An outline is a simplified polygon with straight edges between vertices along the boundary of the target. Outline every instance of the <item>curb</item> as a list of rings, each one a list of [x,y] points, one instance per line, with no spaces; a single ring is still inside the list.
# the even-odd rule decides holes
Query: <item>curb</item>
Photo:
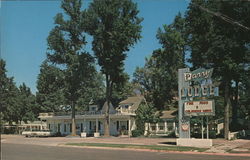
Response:
[[[239,154],[235,153],[217,153],[201,152],[185,151],[175,151],[159,150],[145,149],[129,148],[123,148],[107,147],[103,147],[87,146],[78,146],[70,145],[61,144],[57,145],[59,147],[80,148],[98,149],[113,150],[124,150],[135,151],[139,151],[146,152],[144,151],[151,152],[155,152],[172,153],[188,154],[203,155],[210,155],[227,156],[233,156],[246,157],[250,157],[250,154],[240,153]]]

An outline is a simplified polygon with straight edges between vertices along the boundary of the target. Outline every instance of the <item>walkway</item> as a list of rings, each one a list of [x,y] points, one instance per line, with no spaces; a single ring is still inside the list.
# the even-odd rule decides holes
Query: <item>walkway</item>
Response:
[[[249,153],[250,155],[250,140],[239,139],[230,141],[222,139],[215,139],[217,140],[213,140],[213,146],[208,150],[205,152],[220,153],[229,153],[227,152],[236,153]]]

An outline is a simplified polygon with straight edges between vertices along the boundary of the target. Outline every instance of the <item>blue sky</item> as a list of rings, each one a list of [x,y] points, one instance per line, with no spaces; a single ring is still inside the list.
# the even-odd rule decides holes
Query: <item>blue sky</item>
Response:
[[[17,86],[24,82],[28,86],[29,86],[34,94],[36,91],[36,85],[37,77],[40,71],[40,66],[46,57],[47,43],[46,39],[50,31],[54,25],[53,19],[56,14],[62,11],[59,0],[48,0],[44,1],[38,0],[28,0],[24,1],[0,1],[1,5],[1,49],[0,56],[6,61],[7,75],[9,76],[13,76]],[[171,24],[178,12],[185,13],[189,2],[185,0],[135,0],[138,4],[139,16],[144,18],[142,25],[142,39],[128,52],[128,56],[125,62],[125,70],[131,77],[137,65],[138,66],[143,66],[145,62],[145,57],[148,57],[152,52],[154,50],[160,47],[155,35],[158,28],[165,24]],[[89,43],[86,48],[87,50],[91,52],[91,44]],[[89,0],[82,3],[87,7]]]

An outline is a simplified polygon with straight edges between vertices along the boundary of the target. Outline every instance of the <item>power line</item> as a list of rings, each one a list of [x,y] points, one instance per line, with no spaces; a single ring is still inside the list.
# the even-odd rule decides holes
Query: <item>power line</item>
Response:
[[[216,16],[231,24],[236,25],[247,30],[250,30],[250,28],[242,24],[227,16],[218,12],[214,12],[197,4],[193,3],[194,5],[198,7],[202,10],[214,15],[215,16]]]

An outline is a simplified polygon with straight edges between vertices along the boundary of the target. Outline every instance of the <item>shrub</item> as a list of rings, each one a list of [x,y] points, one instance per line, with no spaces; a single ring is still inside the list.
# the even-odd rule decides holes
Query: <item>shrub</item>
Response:
[[[61,132],[57,132],[57,134],[56,132],[54,136],[57,137],[61,137],[62,136]]]
[[[176,138],[176,136],[175,131],[170,132],[167,136],[169,138]]]
[[[220,132],[221,133],[216,136],[218,138],[224,138],[224,129],[221,129]]]
[[[209,131],[209,138],[214,139],[216,138],[216,131]]]
[[[143,131],[139,130],[132,130],[132,137],[137,137],[143,135]]]
[[[17,133],[16,129],[17,128],[13,127],[6,128],[8,127],[1,129],[1,134],[3,132],[5,134],[13,134]]]
[[[202,134],[200,130],[199,132],[193,133],[191,133],[191,137],[196,138],[202,138]],[[209,131],[209,138],[214,139],[216,138],[216,131]],[[206,138],[207,138],[207,133],[205,130],[203,133],[203,137]]]

